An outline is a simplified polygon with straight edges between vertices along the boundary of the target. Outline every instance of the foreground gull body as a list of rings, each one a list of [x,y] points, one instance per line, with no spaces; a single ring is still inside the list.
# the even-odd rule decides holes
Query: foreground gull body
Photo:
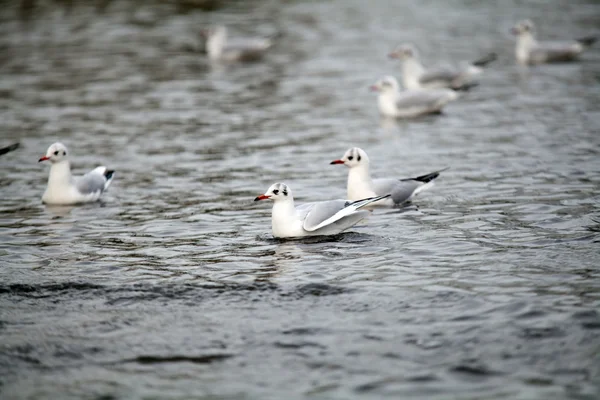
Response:
[[[515,52],[517,61],[522,64],[536,64],[572,61],[576,59],[586,48],[590,46],[596,41],[597,37],[586,37],[569,41],[557,42],[538,42],[535,37],[535,27],[532,21],[528,20],[523,20],[518,23],[511,29],[511,33],[517,37]]]
[[[354,200],[360,198],[381,196],[389,193],[390,197],[367,205],[369,208],[376,207],[391,207],[399,205],[409,201],[418,193],[431,187],[434,181],[444,169],[413,178],[397,179],[392,178],[386,179],[371,179],[369,169],[369,159],[365,151],[359,148],[352,148],[346,151],[342,158],[331,162],[331,164],[345,164],[349,169],[347,184],[347,195],[350,200]]]
[[[420,89],[399,91],[399,86],[397,80],[391,76],[387,76],[380,80],[371,86],[371,90],[379,92],[378,99],[378,108],[381,114],[388,117],[399,118],[408,118],[426,114],[439,113],[446,104],[458,98],[458,93],[450,89]]]
[[[473,78],[482,73],[485,66],[496,59],[496,53],[490,53],[484,57],[461,67],[449,67],[431,68],[427,69],[420,63],[418,52],[414,46],[409,44],[404,44],[397,47],[394,51],[389,54],[389,58],[399,59],[402,63],[402,84],[405,89],[438,88],[449,88],[457,90],[464,89],[474,85]]]
[[[270,199],[274,201],[272,212],[272,233],[275,238],[294,238],[299,237],[337,234],[353,226],[369,215],[369,211],[362,209],[372,203],[389,196],[381,196],[354,201],[340,200],[335,200],[302,204],[296,207],[290,188],[282,183],[275,183],[268,189],[266,193],[255,198],[255,201]]]
[[[42,201],[47,204],[58,205],[67,205],[97,201],[103,192],[108,188],[113,179],[114,171],[110,170],[103,166],[98,167],[81,177],[74,178],[71,174],[70,165],[68,158],[68,150],[63,144],[58,142],[51,145],[48,149],[45,156],[40,158],[39,162],[46,161],[50,161],[51,165],[47,188],[42,197]]]
[[[236,39],[232,40],[228,38],[227,29],[225,26],[216,26],[202,31],[202,35],[206,41],[205,47],[209,58],[214,61],[234,62],[253,61],[259,60],[272,45],[272,40],[265,38],[256,38]]]

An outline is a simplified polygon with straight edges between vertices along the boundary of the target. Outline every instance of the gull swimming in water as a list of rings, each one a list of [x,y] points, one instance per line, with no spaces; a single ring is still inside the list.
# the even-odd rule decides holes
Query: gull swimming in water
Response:
[[[254,201],[270,199],[274,201],[272,212],[272,233],[275,238],[287,238],[337,234],[353,226],[370,214],[369,210],[361,210],[372,203],[390,196],[386,195],[352,201],[344,200],[336,200],[308,203],[296,206],[289,186],[282,183],[275,183],[263,194],[256,197]]]
[[[381,114],[388,117],[401,118],[407,118],[414,117],[426,114],[439,113],[447,103],[456,100],[459,96],[456,91],[449,89],[412,89],[400,91],[399,85],[396,79],[391,76],[386,76],[371,86],[371,90],[379,92],[378,99],[378,108]]]
[[[436,88],[449,88],[457,90],[466,89],[477,84],[473,82],[474,77],[481,74],[485,66],[497,58],[496,53],[489,53],[484,57],[469,63],[462,67],[453,67],[425,68],[420,62],[418,52],[414,46],[410,44],[404,44],[399,46],[389,54],[390,58],[402,60],[402,84],[405,89]]]
[[[206,41],[205,48],[209,58],[214,61],[234,62],[253,61],[259,60],[273,44],[271,39],[265,38],[240,38],[232,39],[228,38],[227,27],[220,25],[201,30],[201,34]]]
[[[381,196],[388,194],[392,196],[370,204],[369,207],[391,207],[400,205],[409,201],[420,192],[430,188],[439,174],[447,169],[447,168],[413,178],[397,179],[393,178],[371,179],[369,168],[370,162],[366,152],[358,147],[348,149],[341,159],[334,160],[329,164],[343,164],[349,167],[347,185],[347,197],[351,200],[355,200],[360,198]]]
[[[537,64],[559,62],[573,61],[587,48],[595,42],[598,38],[590,36],[568,41],[556,42],[538,42],[535,37],[535,27],[532,21],[528,19],[519,22],[511,29],[511,33],[517,37],[515,52],[517,61],[522,64]]]
[[[47,188],[42,197],[42,203],[56,205],[69,205],[81,203],[92,202],[98,200],[103,192],[107,190],[112,181],[114,174],[114,170],[109,170],[104,166],[100,166],[80,177],[74,178],[71,173],[68,157],[68,151],[65,145],[58,142],[51,145],[48,149],[45,156],[40,158],[39,162],[46,161],[50,161],[51,165]]]

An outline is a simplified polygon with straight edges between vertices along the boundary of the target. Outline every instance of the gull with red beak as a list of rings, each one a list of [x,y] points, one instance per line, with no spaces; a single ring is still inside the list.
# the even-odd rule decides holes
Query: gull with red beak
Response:
[[[418,193],[429,188],[433,185],[433,181],[447,168],[427,174],[413,178],[395,179],[391,178],[385,179],[371,179],[369,169],[369,159],[365,151],[356,147],[348,150],[341,159],[332,161],[330,164],[345,164],[349,169],[347,184],[347,195],[350,200],[355,200],[361,198],[389,195],[391,197],[369,204],[368,208],[379,207],[391,207],[401,205],[409,201]]]
[[[511,29],[511,33],[517,37],[515,53],[517,61],[522,64],[536,64],[572,61],[576,59],[583,51],[594,43],[598,39],[593,36],[585,37],[569,41],[557,42],[538,42],[535,38],[535,27],[532,21],[527,19],[519,22]]]
[[[395,118],[407,118],[414,117],[426,114],[439,113],[446,104],[458,98],[458,93],[450,89],[420,89],[399,91],[399,85],[396,79],[391,76],[386,76],[371,86],[371,90],[379,92],[378,99],[378,107],[380,112],[383,116]]]
[[[48,149],[45,156],[40,158],[39,162],[46,161],[50,161],[51,165],[47,188],[42,197],[42,203],[56,205],[69,205],[97,201],[113,180],[114,170],[108,170],[105,166],[100,166],[81,177],[76,178],[72,176],[68,156],[68,151],[65,145],[58,142],[51,145]]]
[[[282,183],[275,183],[263,194],[256,197],[254,201],[270,199],[274,201],[272,212],[272,233],[275,238],[293,238],[323,235],[335,235],[355,225],[371,213],[362,209],[370,204],[386,198],[391,195],[376,196],[355,201],[341,200],[335,200],[302,204],[296,207],[290,188]]]

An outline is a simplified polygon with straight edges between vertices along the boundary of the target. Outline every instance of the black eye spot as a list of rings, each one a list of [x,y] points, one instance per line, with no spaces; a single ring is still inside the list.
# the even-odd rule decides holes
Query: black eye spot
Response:
[[[59,151],[55,151],[54,154],[54,155],[58,155],[59,153]]]
[[[284,189],[282,193],[285,195],[283,196],[287,196],[288,194],[287,190]]]
[[[273,194],[276,195],[279,193],[279,190],[275,189],[277,190],[273,190]]]
[[[358,154],[357,161],[361,161],[361,156],[359,155]]]
[[[63,151],[63,155],[66,156],[66,151]]]
[[[353,159],[353,156],[349,156],[348,159],[350,161],[354,160]]]

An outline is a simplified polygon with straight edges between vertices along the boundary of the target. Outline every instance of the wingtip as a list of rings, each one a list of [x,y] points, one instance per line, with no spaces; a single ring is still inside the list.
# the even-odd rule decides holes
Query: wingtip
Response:
[[[15,150],[20,146],[20,143],[18,142],[0,149],[0,155],[2,155]]]
[[[594,36],[586,36],[588,37],[583,37],[575,40],[578,42],[582,45],[588,47],[594,44],[598,39],[598,37]]]

